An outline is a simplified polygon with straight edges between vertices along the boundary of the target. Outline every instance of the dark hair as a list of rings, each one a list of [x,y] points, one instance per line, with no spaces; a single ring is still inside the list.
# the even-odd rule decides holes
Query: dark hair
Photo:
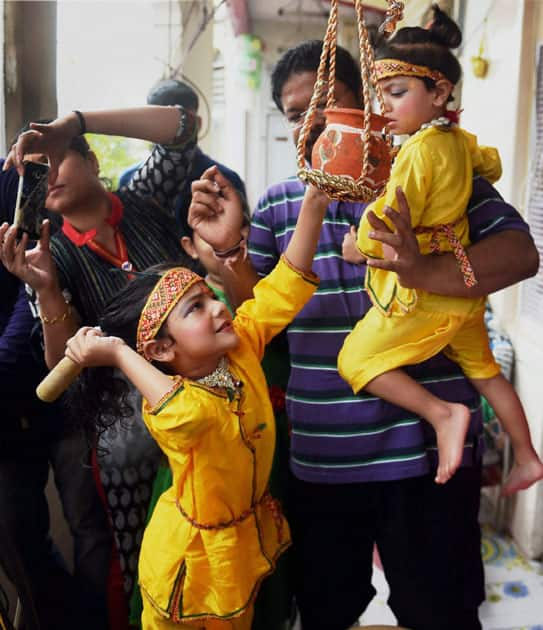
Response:
[[[323,43],[322,40],[310,40],[301,43],[287,50],[277,62],[271,74],[272,97],[279,110],[284,113],[281,100],[283,88],[292,75],[308,72],[316,72],[319,66]],[[340,46],[336,47],[336,69],[335,73],[336,79],[343,83],[358,97],[361,93],[361,81],[360,70],[356,62],[349,52]]]
[[[79,136],[74,136],[70,142],[69,149],[79,153],[82,157],[86,158],[91,151],[89,144],[83,135],[77,135]],[[21,129],[17,131],[15,137],[11,144],[15,144],[21,134],[31,129],[29,121]],[[55,119],[40,119],[36,121],[31,121],[41,124],[50,124]]]
[[[199,106],[199,99],[197,94],[193,88],[186,83],[173,79],[169,79],[160,81],[152,87],[147,96],[147,103],[150,105],[170,106],[179,105],[196,113]]]
[[[68,391],[64,399],[65,405],[72,419],[83,427],[89,436],[100,434],[113,425],[131,417],[134,412],[133,406],[129,402],[132,389],[125,379],[118,376],[113,368],[101,367],[85,369],[78,380]],[[180,267],[179,263],[170,262],[154,265],[144,272],[138,273],[106,304],[99,321],[100,328],[106,335],[120,337],[132,349],[136,349],[136,338],[139,319],[148,298],[158,281],[161,274],[174,267]],[[166,334],[163,326],[156,335],[158,339]],[[167,367],[160,364],[156,366],[167,373]]]
[[[462,41],[462,34],[457,24],[435,4],[432,4],[433,19],[429,28],[413,27],[406,27],[399,30],[391,39],[378,41],[375,55],[375,59],[385,59],[389,58],[427,67],[440,72],[455,86],[459,80],[462,74],[460,63],[451,50],[458,47]],[[422,78],[428,89],[435,87],[435,81],[427,77]]]

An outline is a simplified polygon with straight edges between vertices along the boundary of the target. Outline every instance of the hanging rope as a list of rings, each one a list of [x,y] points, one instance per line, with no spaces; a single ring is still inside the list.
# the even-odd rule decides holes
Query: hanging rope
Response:
[[[305,156],[308,138],[314,122],[316,110],[327,86],[326,108],[329,109],[335,106],[335,80],[338,10],[338,0],[331,0],[330,14],[317,73],[317,78],[308,110],[304,119],[297,146],[298,177],[306,183],[311,183],[328,194],[332,198],[341,200],[362,201],[370,201],[380,193],[369,185],[367,180],[370,164],[372,86],[376,95],[382,116],[385,110],[383,95],[376,76],[373,52],[363,14],[362,0],[355,0],[355,8],[359,39],[360,63],[364,105],[364,121],[361,133],[361,175],[355,180],[351,177],[326,173],[321,170],[307,168]],[[389,0],[390,7],[387,13],[388,27],[393,29],[403,10],[403,4],[393,0]],[[392,146],[391,136],[386,134],[385,139],[389,152]]]

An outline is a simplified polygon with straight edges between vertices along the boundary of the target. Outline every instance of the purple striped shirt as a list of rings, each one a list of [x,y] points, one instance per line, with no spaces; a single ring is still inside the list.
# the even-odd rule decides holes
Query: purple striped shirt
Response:
[[[409,412],[363,392],[355,396],[336,371],[337,356],[346,335],[371,306],[364,289],[365,266],[346,263],[342,257],[342,239],[352,225],[357,226],[364,209],[364,204],[331,202],[325,218],[313,267],[320,278],[320,285],[316,293],[288,328],[291,371],[287,392],[287,412],[292,426],[291,467],[295,476],[307,482],[338,483],[391,480],[423,475],[435,467],[437,456],[434,432],[427,423]],[[252,262],[261,276],[269,273],[285,250],[292,235],[304,193],[304,185],[298,179],[289,179],[271,187],[260,200],[253,216],[249,245]],[[472,410],[472,421],[466,438],[463,466],[480,460],[482,423],[479,396],[454,362],[439,354],[428,361],[405,369],[418,381],[442,399],[465,403]],[[528,231],[528,227],[514,208],[504,202],[495,189],[481,178],[475,178],[473,193],[468,210],[471,240],[476,242],[488,234],[510,229]]]

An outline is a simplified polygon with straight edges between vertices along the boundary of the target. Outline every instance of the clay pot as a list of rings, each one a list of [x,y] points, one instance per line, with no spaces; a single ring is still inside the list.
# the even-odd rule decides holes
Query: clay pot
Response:
[[[349,177],[356,180],[360,177],[362,169],[362,137],[364,126],[364,110],[341,108],[330,108],[325,110],[326,122],[326,127],[315,143],[312,152],[312,167],[326,173]],[[378,192],[382,191],[389,178],[392,160],[389,146],[383,137],[383,130],[386,124],[386,118],[376,114],[371,114],[370,128],[371,132],[368,169],[364,185]]]

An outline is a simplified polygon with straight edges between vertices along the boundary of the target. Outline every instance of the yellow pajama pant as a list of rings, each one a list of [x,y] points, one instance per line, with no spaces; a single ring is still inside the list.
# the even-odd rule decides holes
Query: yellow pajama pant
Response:
[[[355,394],[380,374],[404,366],[423,362],[443,350],[449,358],[458,363],[468,378],[479,379],[491,378],[500,372],[500,367],[496,362],[490,349],[488,335],[484,322],[484,300],[464,300],[454,297],[454,304],[461,307],[449,312],[445,310],[448,298],[427,294],[419,294],[416,309],[408,313],[394,312],[385,317],[374,305],[346,338],[338,357],[338,369],[340,374],[351,386]]]
[[[203,620],[200,624],[195,620],[190,625],[186,623],[176,623],[161,616],[147,600],[143,594],[142,630],[173,630],[181,628],[190,628],[193,630],[250,630],[254,613],[254,607],[252,604],[242,616],[229,620]]]

